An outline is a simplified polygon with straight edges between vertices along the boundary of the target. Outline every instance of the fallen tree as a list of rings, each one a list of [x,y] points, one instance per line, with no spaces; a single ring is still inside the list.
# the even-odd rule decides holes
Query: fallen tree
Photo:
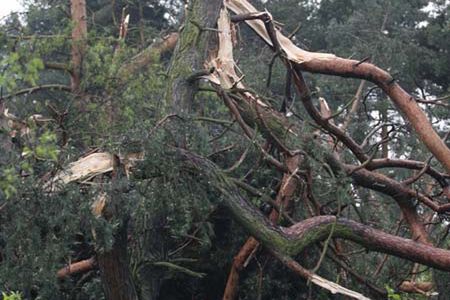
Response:
[[[98,149],[61,169],[59,163],[47,176],[41,190],[50,198],[62,195],[69,184],[77,190],[92,192],[92,185],[99,188],[90,205],[93,218],[108,224],[112,231],[110,248],[97,247],[96,230],[92,228],[93,244],[88,256],[64,259],[67,265],[57,272],[57,278],[71,280],[90,270],[98,270],[107,299],[137,299],[140,289],[154,289],[157,296],[159,286],[154,288],[152,279],[137,283],[136,276],[143,264],[157,268],[164,267],[199,279],[206,275],[174,264],[165,248],[161,250],[162,261],[151,260],[160,254],[150,253],[151,259],[142,256],[130,266],[130,248],[136,247],[137,235],[150,234],[134,231],[133,214],[128,203],[142,187],[164,190],[175,189],[166,180],[166,161],[184,171],[176,174],[176,184],[183,183],[187,177],[203,185],[211,199],[221,197],[231,216],[249,236],[236,256],[229,274],[224,299],[238,298],[239,273],[261,252],[267,254],[306,280],[333,293],[339,293],[355,299],[369,299],[360,293],[344,287],[349,281],[335,283],[319,275],[324,258],[335,264],[342,278],[352,276],[379,297],[385,297],[387,292],[353,270],[345,255],[346,246],[361,245],[356,251],[376,251],[415,262],[412,273],[414,278],[419,264],[450,272],[450,252],[430,234],[431,223],[439,224],[450,213],[449,194],[449,150],[433,128],[421,109],[389,74],[364,60],[347,60],[328,54],[304,51],[281,33],[270,13],[257,11],[248,1],[222,0],[206,1],[192,0],[186,8],[186,22],[182,30],[156,42],[118,68],[118,74],[107,74],[119,78],[119,85],[106,84],[105,91],[94,91],[110,109],[108,121],[113,128],[119,118],[112,99],[117,96],[130,96],[114,91],[126,86],[128,81],[163,54],[175,48],[170,68],[164,78],[165,90],[156,106],[148,109],[160,119],[144,136],[145,142],[139,141],[139,153],[116,155],[116,144],[107,152]],[[377,126],[359,143],[345,129],[348,125],[340,127],[325,99],[319,98],[319,110],[302,72],[308,72],[364,79],[373,82],[387,94],[408,122],[412,124],[420,140],[434,155],[425,161],[387,158],[385,141],[372,143],[371,137],[383,126]],[[285,99],[289,103],[291,83],[295,86],[308,120],[287,117],[286,102],[279,111],[262,96],[248,87],[244,76],[233,56],[237,36],[233,23],[246,22],[284,64],[287,74]],[[363,188],[369,198],[377,191],[399,208],[398,229],[390,234],[386,227],[366,223],[360,215],[360,223],[342,216],[345,209],[353,205],[357,214],[355,195]],[[207,141],[211,144],[229,130],[240,135],[232,145],[214,145],[214,153],[202,156],[190,150],[193,137],[186,134],[187,123],[192,122],[210,122],[224,127],[223,132]],[[71,93],[77,99],[82,78],[81,58],[85,33],[73,37],[73,54],[72,87],[44,85],[4,97],[9,99],[45,90],[60,89]],[[199,104],[195,102],[199,92],[208,92],[208,98],[223,101],[222,111],[229,112],[232,121],[190,116]],[[399,289],[408,292],[431,293],[434,283],[402,279]],[[223,166],[218,154],[225,153],[243,141],[249,144],[234,162],[226,161]],[[306,270],[307,253],[301,264],[293,258],[315,247],[322,248],[322,252],[314,250],[319,258],[316,267]],[[204,243],[196,235],[198,228],[186,230],[184,242],[171,252],[177,254],[195,243]],[[261,166],[277,175],[270,187],[251,178]],[[247,174],[233,173],[242,166],[251,150],[258,155]],[[313,183],[333,186],[332,195],[314,194]],[[243,191],[266,203],[269,208],[265,215],[252,203]],[[411,177],[399,179],[384,170],[388,168],[400,168]],[[416,189],[414,182],[427,178],[428,190]],[[157,130],[164,131],[170,141],[151,138]],[[161,143],[153,153],[141,145],[146,143]],[[141,164],[153,159],[157,161],[149,170]],[[303,213],[292,214],[300,201]],[[119,40],[124,43],[126,35],[121,26]],[[375,271],[378,275],[385,263],[384,258]],[[383,147],[384,156],[377,156],[377,147]],[[119,54],[120,46],[113,50],[113,58]],[[430,164],[434,156],[441,165]],[[268,196],[266,188],[272,189],[274,197]],[[357,97],[361,97],[363,85],[359,86]],[[82,22],[73,29],[83,31]],[[163,215],[160,228],[166,225]],[[400,228],[404,222],[410,230]],[[195,259],[180,257],[192,263]],[[410,234],[409,239],[397,235]],[[153,207],[145,207],[150,214]],[[64,264],[60,258],[58,268]],[[215,133],[218,128],[208,128]]]

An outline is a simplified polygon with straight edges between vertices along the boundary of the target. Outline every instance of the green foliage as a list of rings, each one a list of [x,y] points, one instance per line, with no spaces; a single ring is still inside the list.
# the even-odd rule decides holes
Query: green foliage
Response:
[[[402,298],[400,294],[395,293],[394,289],[393,289],[387,285],[385,287],[388,293],[388,299],[393,300],[402,300]]]
[[[16,186],[19,180],[18,175],[15,169],[11,167],[9,168],[4,168],[1,175],[0,180],[0,189],[6,198],[7,199],[11,198],[17,191],[17,190]]]
[[[180,1],[135,0],[117,1],[88,0],[89,28],[86,54],[83,61],[82,94],[73,94],[55,90],[45,90],[0,100],[27,130],[26,134],[16,134],[6,160],[0,169],[0,287],[4,290],[17,290],[21,293],[4,294],[3,299],[103,299],[101,283],[97,272],[71,276],[63,282],[56,281],[56,271],[68,263],[88,258],[112,249],[115,233],[128,218],[130,268],[143,299],[219,299],[233,258],[247,237],[247,233],[231,219],[220,203],[221,195],[211,188],[208,180],[181,166],[175,148],[182,136],[183,147],[209,158],[225,169],[230,168],[247,152],[241,163],[228,174],[245,181],[273,198],[280,186],[281,173],[268,166],[255,143],[264,144],[259,131],[255,141],[248,141],[230,118],[228,108],[210,91],[198,92],[192,105],[194,115],[166,117],[163,113],[166,104],[168,58],[154,54],[153,63],[134,74],[122,74],[121,69],[154,38],[178,23],[182,5]],[[360,59],[369,56],[379,65],[389,69],[407,89],[431,95],[441,95],[449,90],[448,53],[449,34],[448,7],[433,17],[420,9],[429,1],[324,0],[320,1],[272,0],[263,3],[279,22],[284,23],[283,31],[288,34],[301,22],[295,41],[304,48]],[[14,15],[0,27],[0,98],[26,88],[47,84],[70,85],[70,77],[67,71],[44,68],[45,63],[57,62],[70,66],[70,36],[73,25],[67,15],[67,4],[60,1],[28,0],[28,10],[23,23]],[[313,180],[312,191],[301,189],[295,199],[296,209],[292,217],[298,221],[309,217],[311,208],[304,204],[305,193],[312,192],[324,213],[338,213],[346,205],[344,216],[387,230],[396,227],[400,212],[391,200],[368,190],[355,188],[347,177],[333,176],[322,148],[311,149],[315,156],[305,158]],[[124,187],[119,214],[109,219],[92,216],[91,205],[102,192],[110,198],[118,194],[109,174],[65,186],[59,193],[50,194],[42,188],[48,179],[93,149],[118,154],[124,163],[128,154],[145,153],[145,159],[132,168],[131,177],[116,184]],[[320,289],[309,286],[262,251],[258,251],[242,274],[240,297],[247,299],[302,299],[311,294],[313,299],[329,299],[331,295]],[[276,108],[285,97],[285,67],[277,59],[272,69],[271,85],[267,87],[268,65],[274,55],[245,25],[239,25],[240,44],[236,49],[236,60],[245,75],[245,85],[254,89]],[[359,144],[369,131],[381,121],[385,113],[399,130],[389,149],[393,155],[425,160],[428,155],[423,146],[419,144],[390,102],[376,89],[365,100],[348,130]],[[353,97],[360,82],[321,76],[308,76],[316,101],[319,96],[325,97],[334,112],[342,109]],[[391,257],[374,282],[380,286],[386,285],[389,299],[401,300],[402,296],[390,288],[405,278],[411,268],[411,263]],[[360,274],[371,274],[382,258],[380,254],[361,252],[351,256],[351,267]],[[365,292],[364,287],[354,282],[326,258],[318,273],[329,279],[338,278],[345,287]],[[118,41],[118,23],[124,6],[131,17],[128,37]],[[319,255],[313,249],[299,255],[298,260],[308,267],[314,267]],[[448,118],[448,109],[428,105],[426,112],[436,120]],[[291,108],[295,114],[291,120],[309,120],[297,96]],[[388,176],[401,180],[410,176],[410,172],[398,171]],[[49,121],[40,123],[29,118],[32,114],[43,114]],[[352,155],[344,151],[341,158],[347,163],[357,163]],[[267,152],[281,161],[283,154],[269,146]],[[264,207],[262,198],[247,194],[255,205]],[[443,286],[449,281],[446,274],[437,273]],[[182,71],[184,75],[193,73],[192,66],[187,64]],[[446,233],[443,227],[431,232],[436,237]],[[371,154],[373,142],[381,137],[376,134],[366,150]],[[313,132],[317,128],[303,124],[304,132]],[[409,235],[406,226],[400,226],[399,235]],[[357,247],[347,243],[345,252],[352,252]],[[425,272],[420,279],[430,281],[431,273]],[[419,191],[425,186],[423,181],[413,184]],[[195,38],[202,33],[191,23]],[[5,127],[5,135],[9,140],[10,128]],[[335,119],[338,124],[342,121],[343,114]],[[365,85],[364,97],[371,86]]]
[[[21,300],[22,298],[21,294],[17,292],[13,292],[9,293],[8,294],[3,292],[2,294],[3,298],[3,300]]]

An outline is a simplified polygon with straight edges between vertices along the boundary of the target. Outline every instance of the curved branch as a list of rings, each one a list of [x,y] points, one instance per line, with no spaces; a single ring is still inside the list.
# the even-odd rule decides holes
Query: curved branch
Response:
[[[373,159],[366,169],[373,170],[384,168],[403,168],[415,170],[419,170],[424,169],[425,163],[419,161],[398,159],[393,159],[386,158],[382,159]],[[441,187],[445,187],[449,186],[448,179],[450,179],[450,175],[442,173],[432,167],[428,167],[425,173],[435,179],[441,186]]]
[[[208,160],[179,148],[179,153],[186,163],[199,171],[202,175],[207,177],[209,182],[224,195],[224,203],[230,210],[236,220],[253,236],[270,249],[290,256],[295,255],[316,242],[325,240],[332,230],[334,230],[333,237],[347,239],[362,245],[372,250],[390,254],[419,263],[443,270],[450,271],[450,251],[389,234],[362,224],[353,221],[332,216],[320,216],[311,218],[298,223],[288,228],[279,227],[275,226],[246,200],[242,197],[237,188],[229,178],[214,164]]]
[[[300,69],[308,72],[325,74],[364,79],[372,82],[376,84],[389,96],[396,106],[413,126],[420,139],[440,162],[441,162],[448,172],[450,172],[450,150],[445,144],[433,128],[428,119],[413,97],[401,88],[401,87],[389,73],[369,63],[365,63],[355,66],[358,62],[355,60],[345,59],[336,57],[328,60],[322,60],[314,59],[302,64],[296,64]]]
[[[279,146],[281,141],[286,144],[280,149],[298,149],[298,146],[313,157],[319,160],[325,160],[330,166],[335,174],[341,176],[349,175],[356,170],[345,170],[340,160],[336,157],[327,149],[315,141],[309,135],[304,133],[304,128],[300,125],[291,124],[285,116],[274,110],[252,94],[244,92],[236,91],[240,94],[236,98],[238,108],[243,118],[248,125],[264,129],[270,127],[270,134],[266,134],[269,138],[274,135],[278,138],[276,145]],[[233,58],[233,45],[231,41],[231,33],[229,29],[229,21],[227,15],[222,14],[218,21],[219,35],[219,48],[218,57],[210,61],[210,65],[215,66],[220,64],[220,68],[216,67],[215,72],[207,77],[211,82],[216,85],[227,88],[231,87],[237,82],[238,88],[242,90],[243,86],[234,70],[235,66]],[[407,193],[403,190],[396,190],[396,187],[402,187],[399,182],[396,186],[395,181],[389,185],[387,190],[380,189],[381,192],[386,193],[394,198],[400,206],[411,229],[413,237],[418,240],[425,243],[429,242],[424,228],[419,219],[411,198],[412,193]],[[365,182],[366,186],[373,188],[377,187],[374,178],[367,177]],[[307,90],[303,88],[304,82],[297,85],[301,92],[307,93]],[[298,70],[292,70],[299,73],[295,78],[297,84],[302,73]]]
[[[370,63],[336,57],[335,55],[329,54],[309,52],[299,48],[293,44],[294,43],[278,31],[276,31],[276,37],[287,59],[299,70],[316,73],[363,79],[374,83],[382,89],[391,99],[407,120],[411,123],[419,137],[419,138],[442,165],[450,172],[450,150],[434,129],[423,111],[419,106],[412,96],[402,89],[391,75],[385,71]],[[259,12],[247,0],[229,0],[225,2],[228,8],[236,14],[243,14],[255,13]],[[275,48],[270,36],[265,27],[260,20],[250,20],[245,22],[271,47]]]
[[[433,210],[438,213],[444,213],[450,211],[450,203],[444,204],[440,204],[425,195],[414,190],[401,183],[382,174],[370,171],[366,169],[362,169],[354,170],[359,167],[348,165],[344,165],[345,170],[350,174],[357,185],[369,188],[391,196],[399,202],[399,204],[408,200],[406,199],[416,199]]]
[[[326,118],[322,117],[319,111],[315,107],[312,102],[311,95],[309,89],[306,84],[302,75],[298,68],[299,65],[293,65],[293,75],[294,81],[303,104],[308,113],[313,119],[316,123],[335,136],[352,151],[353,154],[357,157],[360,162],[368,161],[369,157],[365,153],[363,149],[349,136],[337,126],[332,123]]]

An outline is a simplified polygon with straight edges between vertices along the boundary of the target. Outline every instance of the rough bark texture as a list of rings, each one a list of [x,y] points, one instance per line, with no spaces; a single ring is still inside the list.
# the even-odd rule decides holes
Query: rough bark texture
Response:
[[[211,52],[215,52],[217,47],[217,33],[210,29],[215,28],[220,8],[222,4],[222,0],[210,0],[206,1],[198,0],[189,1],[189,5],[186,9],[186,20],[184,25],[180,31],[179,39],[173,55],[169,72],[168,85],[166,96],[166,105],[168,111],[182,115],[190,112],[193,99],[197,89],[197,81],[192,76],[205,69],[204,64]]]
[[[223,300],[230,300],[237,299],[238,293],[240,272],[251,255],[255,252],[259,245],[259,243],[255,238],[250,237],[241,248],[238,254],[234,257],[232,265],[224,292]],[[299,159],[301,158],[297,155],[292,157],[287,155],[286,159],[286,163],[289,173],[285,173],[282,179],[280,188],[275,201],[276,204],[289,213],[291,210],[291,203],[298,186],[298,179],[292,175],[295,174],[300,162]],[[276,224],[280,214],[276,209],[272,209],[269,218],[272,223]]]
[[[80,86],[82,69],[83,59],[84,54],[86,46],[87,29],[86,14],[86,0],[71,0],[71,15],[74,26],[72,30],[72,66],[71,87],[73,92],[79,92]]]
[[[138,298],[131,276],[131,274],[129,270],[127,248],[127,228],[124,224],[114,236],[115,240],[112,249],[103,253],[97,253],[97,260],[105,296],[106,300],[137,300]]]
[[[229,209],[237,221],[253,236],[265,246],[284,255],[293,256],[315,243],[326,239],[332,230],[334,238],[341,238],[353,241],[369,249],[393,255],[442,270],[450,271],[450,250],[441,249],[422,243],[385,233],[381,231],[353,221],[333,216],[320,216],[307,219],[288,228],[276,227],[246,200],[240,194],[237,187],[213,163],[201,157],[180,149],[180,153],[188,165],[196,168],[216,188],[224,195],[224,203]]]
[[[247,125],[256,126],[266,138],[273,140],[282,152],[289,152],[300,149],[320,161],[326,161],[337,176],[342,177],[351,175],[356,184],[361,183],[368,187],[392,196],[399,204],[407,217],[413,236],[428,244],[427,235],[411,202],[417,193],[403,185],[380,174],[374,173],[369,174],[358,172],[354,169],[346,169],[333,152],[321,145],[305,132],[301,124],[293,124],[284,115],[279,113],[250,93],[239,91],[229,95],[235,99],[235,104],[245,122],[239,122],[245,131]],[[229,19],[226,15],[221,15],[218,23],[219,33],[219,51],[217,57],[210,61],[210,65],[216,66],[216,71],[208,77],[210,81],[224,89],[230,89],[237,82],[237,88],[245,89],[234,70],[233,49]],[[302,75],[298,64],[284,61],[293,73],[294,83],[305,107],[314,120],[336,135],[355,155],[362,162],[368,160],[367,156],[359,145],[334,125],[325,120],[312,104],[311,95]],[[425,197],[420,197],[420,200],[433,209],[443,210],[447,207],[437,207],[436,203]],[[227,98],[225,91],[219,92],[226,102],[230,102]],[[306,56],[308,61],[313,59],[314,55],[310,53]],[[390,184],[386,186],[378,185],[379,180]],[[270,22],[270,17],[266,16],[265,23]],[[265,35],[269,36],[265,30]],[[362,179],[358,177],[364,175]]]

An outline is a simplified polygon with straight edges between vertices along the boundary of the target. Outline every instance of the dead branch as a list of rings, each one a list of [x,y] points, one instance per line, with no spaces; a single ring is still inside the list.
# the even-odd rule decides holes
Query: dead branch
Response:
[[[273,256],[274,255],[290,269],[305,279],[329,291],[333,294],[341,294],[350,297],[354,299],[365,300],[370,300],[370,299],[359,293],[348,289],[340,285],[323,278],[308,270],[304,268],[293,259],[285,255],[272,251]]]
[[[391,99],[404,116],[413,126],[419,138],[442,164],[450,173],[450,150],[435,131],[428,119],[411,95],[404,91],[390,74],[372,64],[366,62],[358,64],[360,61],[340,58],[333,55],[306,51],[295,46],[292,41],[283,35],[277,29],[276,34],[276,38],[287,59],[299,70],[307,71],[313,73],[317,73],[347,77],[358,78],[373,82],[381,88]],[[253,14],[259,12],[250,3],[245,0],[226,0],[225,3],[227,8],[237,14]],[[246,22],[270,47],[275,47],[267,30],[265,25],[259,20],[247,20]]]

